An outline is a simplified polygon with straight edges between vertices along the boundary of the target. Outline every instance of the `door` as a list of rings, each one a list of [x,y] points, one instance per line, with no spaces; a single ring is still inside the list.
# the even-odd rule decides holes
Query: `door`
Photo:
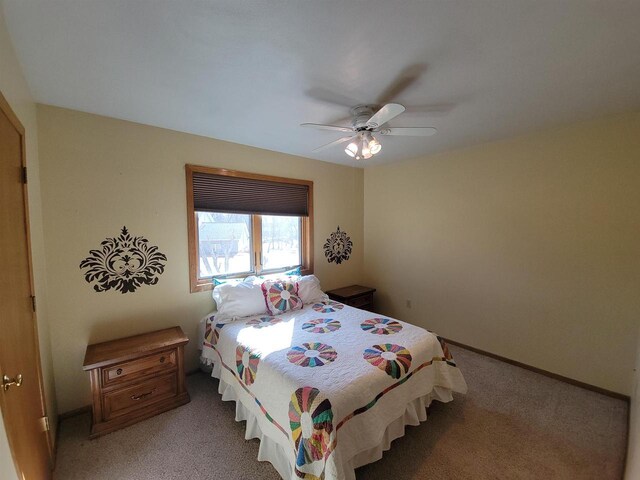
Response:
[[[23,180],[23,169],[25,157],[24,129],[0,93],[0,381],[0,406],[7,435],[19,478],[27,480],[38,480],[51,478],[48,432],[42,419],[45,414],[36,320],[32,300],[33,289],[28,230],[28,216],[26,196],[26,186]]]

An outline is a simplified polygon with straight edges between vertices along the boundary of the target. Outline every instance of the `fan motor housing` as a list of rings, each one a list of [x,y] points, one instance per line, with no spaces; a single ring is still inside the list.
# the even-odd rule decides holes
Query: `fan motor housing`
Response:
[[[352,124],[354,129],[357,131],[369,131],[374,130],[367,126],[367,122],[376,112],[380,107],[376,105],[359,105],[352,108],[351,111],[353,118]]]

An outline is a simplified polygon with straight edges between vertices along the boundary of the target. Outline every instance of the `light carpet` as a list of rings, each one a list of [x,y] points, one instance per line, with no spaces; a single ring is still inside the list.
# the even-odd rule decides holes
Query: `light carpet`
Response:
[[[627,403],[586,390],[456,347],[450,348],[468,383],[468,395],[456,395],[453,403],[432,405],[427,422],[415,427],[407,427],[406,435],[395,441],[381,460],[357,470],[358,480],[393,479],[568,479],[619,480],[622,476],[627,430]],[[218,381],[199,372],[186,378],[192,403],[95,440],[88,440],[90,417],[86,414],[64,420],[60,427],[57,464],[54,476],[55,480],[151,480],[174,479],[204,480],[233,479],[280,479],[270,463],[256,461],[259,440],[244,440],[244,422],[234,422],[235,408],[233,402],[222,402],[217,390]]]

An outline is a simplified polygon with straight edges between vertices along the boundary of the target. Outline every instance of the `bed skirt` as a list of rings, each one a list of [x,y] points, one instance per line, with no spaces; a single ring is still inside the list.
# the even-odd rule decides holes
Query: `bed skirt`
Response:
[[[415,399],[407,404],[403,415],[390,423],[386,428],[375,447],[360,452],[344,463],[344,472],[348,473],[344,480],[356,480],[355,469],[383,458],[383,452],[389,450],[394,439],[404,436],[406,426],[416,426],[427,420],[427,409],[433,400],[445,403],[452,401],[453,397],[450,389],[439,387],[434,387],[433,391],[426,395]],[[294,466],[280,444],[263,433],[254,414],[246,408],[239,399],[234,388],[224,381],[221,377],[221,369],[218,363],[206,358],[201,358],[201,366],[212,372],[211,376],[219,380],[218,392],[222,395],[222,401],[234,401],[236,405],[236,421],[246,421],[245,440],[256,438],[260,440],[258,460],[270,462],[284,480],[301,480],[294,474]]]

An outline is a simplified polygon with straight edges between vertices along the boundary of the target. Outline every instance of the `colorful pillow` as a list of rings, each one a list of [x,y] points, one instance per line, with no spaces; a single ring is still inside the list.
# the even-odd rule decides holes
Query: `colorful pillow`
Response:
[[[277,315],[292,310],[297,310],[303,308],[303,303],[298,294],[298,287],[296,282],[286,281],[277,281],[277,282],[266,280],[261,286],[268,312],[272,315]]]

